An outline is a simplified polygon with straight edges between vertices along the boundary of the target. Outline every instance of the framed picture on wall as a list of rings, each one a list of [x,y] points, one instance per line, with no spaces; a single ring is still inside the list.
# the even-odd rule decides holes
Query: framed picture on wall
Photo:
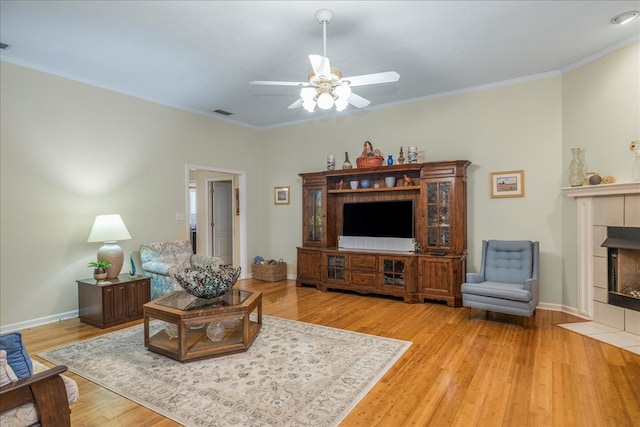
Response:
[[[274,204],[277,205],[288,205],[290,202],[290,187],[286,186],[287,187],[274,187]]]
[[[524,189],[524,170],[515,170],[513,171],[494,172],[490,173],[490,178],[491,198],[524,197],[525,192]]]

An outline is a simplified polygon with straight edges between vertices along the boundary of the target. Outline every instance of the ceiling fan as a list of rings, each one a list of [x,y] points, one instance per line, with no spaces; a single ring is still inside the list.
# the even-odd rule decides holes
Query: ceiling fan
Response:
[[[393,71],[369,74],[348,77],[344,77],[339,69],[331,67],[329,59],[326,54],[326,27],[333,17],[333,11],[326,9],[319,9],[315,15],[317,20],[323,27],[323,55],[308,55],[313,69],[309,73],[307,82],[265,81],[253,81],[249,84],[256,85],[295,86],[301,87],[300,98],[287,107],[291,109],[303,107],[309,112],[313,112],[316,105],[322,109],[329,109],[335,106],[337,111],[342,111],[350,104],[358,108],[369,106],[370,101],[352,92],[350,87],[395,82],[399,80],[399,74]]]

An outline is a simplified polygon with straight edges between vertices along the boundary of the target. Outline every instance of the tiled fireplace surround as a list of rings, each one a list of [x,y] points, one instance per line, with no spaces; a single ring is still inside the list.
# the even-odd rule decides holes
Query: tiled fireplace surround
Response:
[[[640,335],[640,312],[608,304],[607,249],[600,246],[607,236],[607,226],[619,226],[640,227],[640,182],[568,188],[564,189],[568,197],[576,198],[577,204],[578,293],[578,313],[592,320],[617,329]]]

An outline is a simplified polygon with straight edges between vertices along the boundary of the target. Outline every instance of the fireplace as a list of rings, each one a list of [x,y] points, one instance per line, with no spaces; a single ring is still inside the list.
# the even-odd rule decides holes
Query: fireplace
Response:
[[[608,303],[614,305],[640,312],[640,227],[607,227],[607,238],[601,245],[607,248],[608,288]]]

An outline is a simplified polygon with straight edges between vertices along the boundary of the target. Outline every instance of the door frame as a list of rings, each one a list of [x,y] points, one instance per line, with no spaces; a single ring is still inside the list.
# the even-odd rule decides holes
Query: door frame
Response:
[[[216,255],[216,241],[218,238],[216,228],[211,226],[211,223],[216,216],[214,210],[218,208],[216,206],[217,197],[215,193],[212,195],[211,190],[215,189],[216,183],[223,182],[230,182],[231,184],[230,202],[228,207],[231,219],[231,226],[232,236],[236,235],[236,228],[234,217],[233,194],[234,190],[235,176],[227,175],[229,176],[221,176],[207,179],[206,201],[207,231],[206,240],[207,238],[207,255]],[[232,262],[233,264],[234,253],[234,249],[232,244]],[[235,241],[235,238],[231,239]]]
[[[239,192],[239,204],[240,206],[238,222],[239,226],[237,232],[238,232],[239,256],[239,262],[241,269],[240,279],[247,278],[247,229],[246,204],[246,172],[244,171],[219,168],[209,166],[193,164],[185,164],[185,202],[186,212],[189,212],[189,192],[190,170],[199,170],[230,175],[236,178]],[[189,221],[185,221],[185,227],[186,235],[189,236],[190,230]]]

